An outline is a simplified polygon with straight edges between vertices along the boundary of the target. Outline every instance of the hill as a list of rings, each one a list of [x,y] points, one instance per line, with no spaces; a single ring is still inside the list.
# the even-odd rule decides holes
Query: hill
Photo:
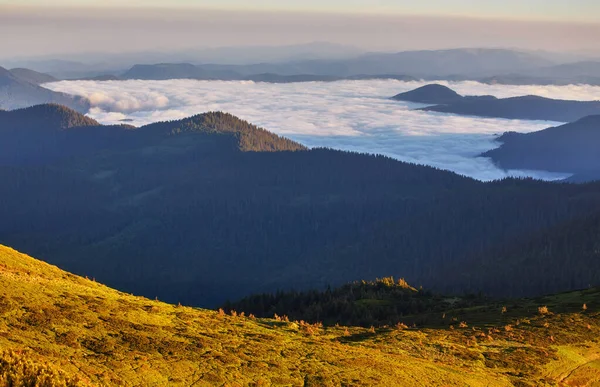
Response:
[[[597,175],[600,171],[600,153],[597,146],[600,141],[600,115],[584,117],[576,122],[527,134],[521,134],[512,132],[506,133],[497,139],[503,144],[498,148],[486,152],[482,156],[489,157],[500,167],[506,169],[518,169],[541,170],[587,175]]]
[[[462,96],[443,85],[431,84],[409,92],[397,95],[392,99],[431,104],[436,106],[425,107],[419,110],[464,115],[513,119],[544,120],[562,122],[571,122],[590,115],[600,114],[600,101],[577,101],[549,99],[537,96],[527,96],[499,99],[492,96]]]
[[[240,119],[230,114],[221,112],[210,112],[212,113],[201,114],[185,119],[174,121],[151,124],[141,128],[142,131],[175,134],[193,133],[210,134],[218,134],[233,135],[238,141],[238,146],[241,151],[255,151],[259,152],[272,151],[295,151],[304,150],[308,149],[300,144],[274,134]]]
[[[81,114],[76,111],[64,106],[57,104],[43,104],[25,108],[2,112],[0,116],[0,122],[1,124],[0,133],[5,133],[11,130],[19,131],[31,129],[60,130],[88,126],[101,126],[98,122]]]
[[[52,76],[47,74],[34,71],[29,69],[23,68],[10,69],[10,73],[17,78],[30,83],[39,85],[44,83],[55,82],[59,80]]]
[[[233,148],[238,148],[244,151],[260,151],[305,150],[303,146],[268,132],[228,114],[217,112],[198,115],[187,119],[153,124],[139,129],[128,125],[103,126],[96,121],[64,106],[53,104],[45,104],[17,110],[0,112],[0,137],[4,140],[0,144],[0,163],[10,164],[21,163],[47,163],[58,159],[85,155],[108,149],[117,150],[131,149],[157,142],[166,137],[190,133],[223,135]]]
[[[43,88],[35,83],[31,83],[32,74],[24,74],[25,78],[20,77],[24,75],[22,71],[17,71],[18,76],[7,70],[0,67],[0,108],[8,110],[22,108],[38,104],[51,103],[56,103],[68,106],[80,112],[87,112],[89,109],[89,103],[83,98],[56,92]]]
[[[91,277],[128,292],[196,306],[218,306],[226,300],[279,289],[307,289],[393,275],[438,292],[459,293],[469,288],[480,269],[467,263],[470,258],[516,242],[587,213],[599,205],[600,184],[576,185],[517,180],[483,183],[445,171],[404,163],[386,157],[320,149],[305,150],[302,146],[223,113],[207,113],[182,120],[153,124],[145,127],[88,125],[58,130],[60,120],[42,119],[34,130],[3,126],[0,157],[0,215],[9,222],[0,222],[0,241],[77,273]],[[516,262],[507,268],[517,274],[501,287],[486,288],[495,296],[518,296],[570,290],[590,285],[584,267],[593,265],[593,258],[583,253],[568,282],[552,280],[563,275],[557,256],[546,273],[531,267],[520,268]],[[12,117],[19,111],[0,114]]]
[[[530,301],[508,305],[511,316],[504,316],[496,306],[490,306],[486,314],[495,316],[497,322],[476,324],[456,323],[455,329],[431,329],[324,327],[319,324],[257,318],[233,313],[229,314],[172,305],[119,292],[91,280],[70,274],[0,245],[0,284],[3,291],[0,297],[0,346],[5,352],[0,358],[0,381],[7,385],[26,385],[17,377],[30,376],[30,385],[43,380],[52,386],[137,385],[264,385],[275,384],[313,386],[357,385],[413,385],[448,386],[471,385],[475,386],[550,385],[557,383],[593,383],[598,381],[599,354],[598,290],[561,295],[542,300],[543,305]],[[461,317],[468,317],[472,310],[466,309]],[[590,305],[583,311],[582,304]]]
[[[462,101],[463,97],[451,89],[445,86],[437,84],[430,84],[405,93],[400,93],[392,98],[396,100],[427,104],[449,104]]]

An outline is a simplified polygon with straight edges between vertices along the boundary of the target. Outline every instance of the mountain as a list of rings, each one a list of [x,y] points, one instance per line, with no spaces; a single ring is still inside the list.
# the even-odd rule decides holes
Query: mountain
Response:
[[[355,48],[326,43],[317,42],[305,45],[213,48],[175,52],[146,52],[113,54],[99,53],[87,53],[83,56],[58,59],[35,59],[9,62],[14,67],[26,67],[64,79],[146,79],[150,80],[185,79],[254,80],[269,82],[292,82],[285,77],[297,77],[296,81],[300,82],[324,79],[352,79],[356,77],[409,77],[415,79],[426,79],[471,80],[489,83],[516,84],[557,84],[561,85],[582,83],[599,84],[598,63],[584,56],[572,55],[558,55],[542,52],[533,52],[499,49],[464,49],[363,53]],[[269,74],[268,79],[260,80],[263,74]]]
[[[184,54],[191,60],[198,63],[217,63],[242,65],[262,62],[277,63],[282,63],[300,60],[335,60],[351,58],[361,55],[363,51],[355,47],[327,42],[312,42],[310,43],[293,45],[277,46],[249,46],[227,47],[208,48],[190,52],[189,50]]]
[[[107,149],[128,149],[145,145],[153,141],[159,141],[164,137],[187,133],[218,134],[222,135],[232,142],[232,146],[243,151],[293,151],[307,149],[301,145],[273,134],[230,115],[218,112],[203,114],[181,120],[152,124],[135,131],[133,126],[125,125],[102,126],[98,122],[64,106],[53,104],[45,104],[17,110],[0,112],[0,136],[3,140],[0,144],[0,162],[9,164],[22,163],[42,163],[61,158],[79,156]]]
[[[463,97],[453,90],[445,86],[437,84],[430,84],[405,93],[400,93],[392,98],[396,100],[427,104],[449,104],[459,102],[463,100]]]
[[[394,96],[393,99],[436,105],[423,108],[419,110],[463,115],[514,119],[543,120],[565,122],[575,121],[589,115],[600,114],[600,101],[576,101],[551,99],[532,95],[500,99],[492,96],[461,96],[445,86],[434,84]]]
[[[128,126],[98,126],[89,121],[63,130],[64,115],[43,113],[54,106],[29,111],[1,113],[0,154],[0,216],[11,221],[0,222],[0,241],[82,275],[90,276],[125,291],[196,306],[214,306],[255,293],[287,289],[307,289],[393,275],[438,292],[460,293],[469,288],[478,269],[466,263],[468,259],[528,237],[590,212],[600,204],[600,183],[577,185],[511,179],[487,184],[442,170],[400,162],[386,157],[304,147],[224,113],[208,113],[177,121],[158,123],[139,128]],[[515,274],[503,287],[481,288],[496,296],[518,296],[570,290],[590,285],[587,276],[577,271],[594,263],[583,253],[577,270],[569,273],[568,282],[552,280],[563,273],[553,261],[548,272],[510,265]],[[33,128],[19,123],[18,114],[41,118]],[[68,123],[83,119],[72,111]]]
[[[524,134],[508,132],[497,139],[503,144],[498,148],[486,152],[482,156],[491,158],[500,167],[506,169],[518,169],[541,170],[579,174],[600,174],[600,153],[597,146],[600,142],[600,115],[584,117],[575,122],[560,126],[550,128],[536,132]]]
[[[89,54],[84,54],[84,57],[76,60],[70,60],[67,55],[60,58],[49,58],[45,57],[13,60],[4,61],[4,65],[14,68],[26,68],[38,72],[46,74],[59,79],[72,79],[92,77],[106,73],[121,72],[126,68],[135,62],[128,62],[128,64],[122,66],[116,62],[112,62],[108,53],[93,59]]]
[[[0,67],[0,108],[5,109],[16,109],[43,103],[57,103],[68,106],[81,112],[87,112],[89,109],[89,102],[82,98],[52,91],[30,82],[32,75],[31,73],[25,74],[21,71],[15,72],[21,76],[17,76],[12,72]],[[22,75],[27,78],[21,78]]]
[[[58,81],[58,79],[50,75],[23,68],[10,69],[10,73],[17,78],[25,81],[30,83],[39,85],[45,83],[54,82]]]
[[[390,54],[382,54],[378,53],[368,54],[347,63],[350,71],[370,74],[385,73],[399,73],[425,77],[435,76],[442,77],[462,75],[475,76],[493,75],[502,72],[524,71],[553,64],[552,62],[531,53],[500,49],[450,49],[452,50],[408,51]]]
[[[567,63],[550,66],[544,66],[533,70],[502,74],[498,74],[490,77],[485,77],[478,80],[484,83],[499,84],[522,85],[562,85],[581,84],[600,85],[600,62],[594,61],[580,61],[582,62]]]
[[[271,64],[248,66],[252,70],[229,65],[225,66],[215,65],[197,66],[183,63],[185,64],[178,64],[136,65],[123,74],[121,78],[109,75],[94,78],[98,80],[131,79],[152,80],[183,79],[212,80],[244,80],[257,82],[280,83],[307,82],[329,82],[345,80],[384,79],[394,79],[406,81],[416,81],[416,78],[404,75],[394,74],[381,74],[377,75],[359,74],[347,76],[343,76],[302,73],[302,68],[298,67],[298,73],[291,72],[283,65]],[[283,76],[277,72],[285,73]]]
[[[559,100],[530,95],[530,96],[515,97],[502,99],[495,99],[487,97],[466,98],[462,101],[448,105],[440,105],[424,108],[421,110],[463,115],[502,118],[512,119],[543,120],[561,122],[569,122],[577,120],[590,115],[600,114],[600,101],[581,101]]]
[[[243,151],[266,152],[295,151],[303,151],[308,149],[300,144],[290,140],[276,135],[261,128],[257,127],[230,114],[221,112],[212,112],[195,116],[185,119],[166,122],[161,122],[144,126],[140,131],[176,134],[190,133],[227,135],[235,137],[239,150]]]
[[[508,50],[484,49],[456,49],[454,50],[424,51],[409,51],[397,53],[371,53],[344,59],[302,59],[284,62],[259,62],[255,64],[234,65],[220,64],[177,64],[135,65],[122,76],[126,79],[152,79],[156,80],[184,78],[197,79],[220,79],[224,80],[243,79],[261,74],[275,74],[279,76],[290,76],[305,75],[350,78],[358,76],[385,76],[436,77],[459,76],[479,77],[501,73],[505,71],[523,71],[554,64],[532,54]]]
[[[128,79],[161,80],[176,79],[211,79],[232,80],[241,78],[240,74],[227,68],[232,66],[223,66],[223,69],[206,69],[200,66],[196,66],[188,63],[180,64],[167,64],[145,65],[136,65],[123,74],[121,78]]]
[[[514,85],[541,85],[545,86],[550,85],[567,86],[565,85],[583,84],[596,86],[600,86],[600,77],[581,76],[577,76],[561,78],[550,77],[550,76],[543,77],[535,75],[513,74],[507,74],[503,75],[499,75],[475,79],[464,79],[467,80],[475,80],[482,83],[491,84]]]
[[[357,385],[413,385],[415,380],[428,386],[473,385],[505,386],[564,382],[592,384],[598,382],[599,335],[600,331],[598,307],[600,292],[594,289],[531,300],[510,300],[505,313],[501,312],[503,304],[487,303],[475,308],[460,309],[440,299],[440,306],[445,312],[436,314],[447,319],[440,328],[423,330],[399,324],[393,328],[363,328],[328,326],[280,317],[268,319],[232,312],[217,312],[169,304],[120,292],[95,281],[68,273],[6,247],[0,245],[0,331],[0,381],[7,385],[95,386],[106,385],[169,385],[176,386],[230,384],[254,385],[275,384],[312,386]],[[383,288],[380,293],[394,294]]]
[[[546,67],[536,71],[536,74],[540,76],[552,77],[561,79],[564,78],[571,79],[575,77],[591,77],[600,78],[600,62],[596,61],[583,61],[581,62],[569,63]]]
[[[31,107],[9,111],[5,111],[0,114],[0,134],[4,134],[11,130],[21,131],[41,129],[46,130],[50,129],[55,130],[70,129],[75,127],[94,126],[101,126],[98,122],[81,114],[74,110],[58,104],[46,104],[42,105],[36,105]]]

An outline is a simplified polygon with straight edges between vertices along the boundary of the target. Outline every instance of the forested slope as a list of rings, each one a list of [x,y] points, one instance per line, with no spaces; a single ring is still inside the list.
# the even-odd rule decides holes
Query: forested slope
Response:
[[[385,157],[321,149],[310,150],[222,113],[209,113],[188,119],[136,128],[126,126],[108,127],[94,125],[53,131],[44,129],[62,126],[48,118],[34,133],[58,133],[53,141],[44,141],[44,152],[17,144],[4,152],[0,164],[0,216],[11,221],[0,223],[0,241],[41,257],[70,271],[91,277],[128,292],[199,306],[214,306],[255,293],[274,290],[318,288],[366,278],[403,277],[413,284],[444,292],[484,291],[496,296],[534,295],[589,286],[592,279],[587,269],[598,260],[573,243],[575,264],[567,282],[549,279],[562,277],[561,256],[553,256],[541,267],[508,259],[497,252],[588,214],[600,204],[600,183],[579,185],[517,180],[483,183],[442,170],[404,163]],[[488,265],[498,265],[513,275],[501,284],[477,280]]]
[[[600,176],[600,154],[598,145],[600,141],[600,115],[593,115],[568,124],[558,126],[535,132],[524,134],[512,132],[506,133],[496,140],[502,144],[499,148],[486,152],[482,156],[489,157],[499,166],[506,169],[527,169],[574,173],[578,175],[593,175]]]

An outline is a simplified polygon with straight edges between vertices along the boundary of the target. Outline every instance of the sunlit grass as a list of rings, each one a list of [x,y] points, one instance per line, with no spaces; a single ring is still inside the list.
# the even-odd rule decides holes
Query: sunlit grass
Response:
[[[507,305],[504,314],[501,305],[447,313],[448,325],[442,328],[416,329],[406,326],[369,329],[337,326],[331,327],[283,319],[260,319],[168,304],[122,293],[88,279],[78,277],[4,247],[0,247],[0,346],[2,350],[24,351],[17,358],[55,373],[65,380],[77,377],[81,385],[210,386],[215,385],[242,386],[358,386],[369,385],[392,386],[479,386],[542,385],[573,380],[579,382],[600,381],[597,360],[600,354],[598,314],[600,294],[597,290],[569,293],[544,299],[542,304],[535,300],[523,300]],[[0,373],[14,373],[18,367],[3,367]],[[547,305],[549,312],[541,315],[536,308]],[[4,358],[11,358],[15,354],[5,353]]]

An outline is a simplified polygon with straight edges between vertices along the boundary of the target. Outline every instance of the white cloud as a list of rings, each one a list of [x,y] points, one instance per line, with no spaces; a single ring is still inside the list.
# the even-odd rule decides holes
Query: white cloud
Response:
[[[422,86],[424,82],[405,82],[386,80],[274,84],[246,82],[170,80],[166,81],[65,81],[44,85],[55,90],[89,97],[95,107],[88,114],[103,123],[117,123],[127,117],[137,126],[157,121],[177,119],[208,111],[220,110],[229,112],[264,128],[299,141],[311,147],[325,146],[334,148],[387,155],[401,160],[429,165],[450,170],[482,180],[491,180],[509,176],[529,176],[551,180],[565,175],[534,171],[503,171],[495,167],[489,159],[475,157],[480,153],[499,146],[494,141],[495,135],[508,131],[530,132],[543,129],[556,124],[551,122],[475,118],[412,110],[420,105],[389,100],[392,95]],[[570,86],[514,86],[486,85],[475,82],[440,82],[448,85],[460,93],[472,95],[490,94],[502,97],[533,94],[565,99],[594,100],[600,93],[600,87],[574,85]]]

